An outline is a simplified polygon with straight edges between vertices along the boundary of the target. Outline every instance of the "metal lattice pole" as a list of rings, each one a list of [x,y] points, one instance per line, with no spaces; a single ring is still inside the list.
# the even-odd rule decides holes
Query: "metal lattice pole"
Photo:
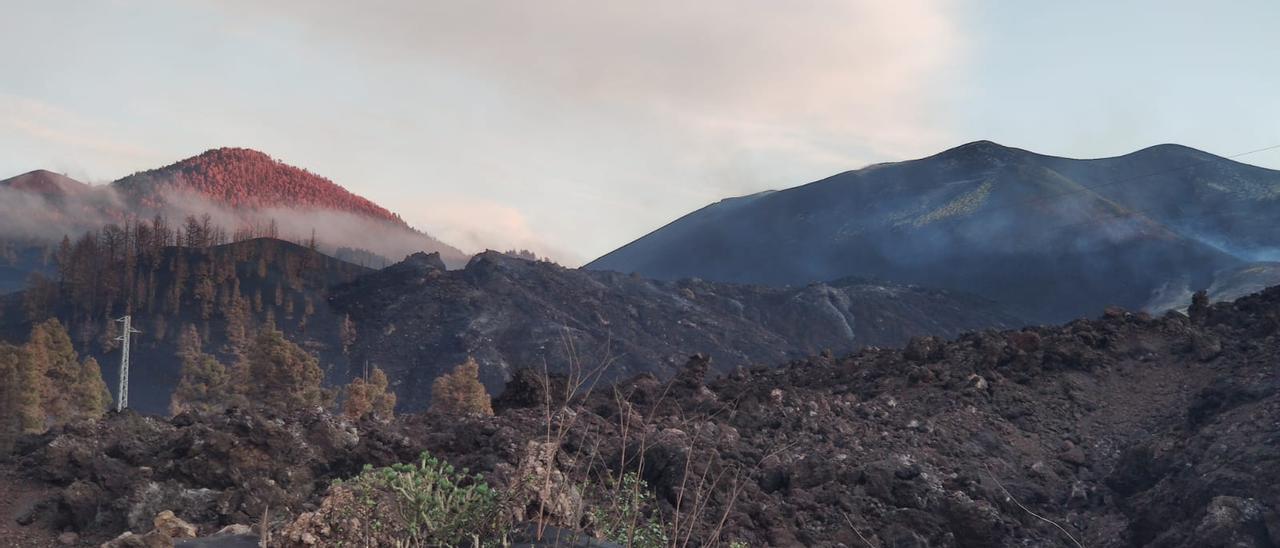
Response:
[[[119,378],[119,384],[116,411],[118,412],[128,407],[128,389],[130,357],[130,334],[141,332],[132,328],[131,323],[131,316],[127,315],[115,321],[123,322],[122,335],[115,340],[122,341],[122,351]]]

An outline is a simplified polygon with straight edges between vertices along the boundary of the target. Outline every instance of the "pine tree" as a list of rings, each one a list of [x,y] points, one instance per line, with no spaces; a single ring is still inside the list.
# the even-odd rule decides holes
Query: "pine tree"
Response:
[[[44,419],[41,403],[41,399],[43,378],[37,369],[32,366],[24,348],[0,342],[0,379],[3,383],[0,387],[0,394],[5,395],[0,401],[0,417],[14,416],[19,432],[37,432],[44,428]]]
[[[180,380],[171,397],[170,412],[175,415],[188,410],[199,412],[210,412],[243,403],[234,391],[231,375],[225,366],[212,356],[203,352],[201,340],[194,326],[188,325],[183,331],[179,344],[178,356],[182,365]]]
[[[111,399],[97,362],[91,358],[81,363],[65,329],[55,318],[35,326],[22,354],[25,359],[24,367],[32,370],[27,374],[39,379],[32,391],[39,394],[41,424],[35,427],[40,429],[46,425],[59,425],[75,420],[98,418],[108,409]]]
[[[373,406],[369,394],[370,390],[368,385],[363,378],[357,377],[350,382],[345,390],[345,398],[343,404],[343,414],[348,418],[352,420],[357,420],[365,416],[372,411]]]
[[[76,399],[74,407],[74,417],[78,419],[97,419],[102,417],[110,407],[112,400],[111,394],[101,375],[101,369],[97,361],[90,356],[81,364],[79,378],[74,388],[73,393]]]
[[[394,416],[394,410],[397,400],[395,393],[388,390],[389,386],[388,378],[380,368],[374,367],[370,375],[369,384],[373,412],[382,418],[389,419]]]
[[[350,349],[356,343],[357,332],[355,326],[349,314],[345,314],[339,326],[339,337],[342,347],[344,355],[349,353]]]
[[[490,397],[478,379],[478,365],[470,356],[466,361],[455,368],[452,372],[436,378],[432,386],[431,411],[451,415],[473,414],[486,415],[493,415]]]
[[[245,298],[237,294],[231,299],[229,307],[223,314],[226,322],[225,328],[226,344],[222,351],[235,357],[235,364],[242,360],[250,341],[250,331],[248,326],[249,316],[249,304]]]
[[[193,276],[195,278],[194,289],[194,297],[200,305],[200,318],[207,321],[212,315],[214,308],[216,294],[214,282],[211,269],[214,267],[207,262],[199,262],[196,267]]]
[[[51,281],[37,271],[28,276],[26,289],[23,293],[23,305],[27,320],[33,323],[45,320],[53,315],[53,306],[57,296],[58,290],[57,284]]]
[[[41,430],[44,425],[44,418],[40,406],[40,384],[42,379],[36,374],[36,370],[30,366],[23,349],[0,341],[0,456],[9,452],[17,435],[23,432],[33,432]]]
[[[391,419],[394,415],[394,409],[397,399],[395,394],[388,391],[388,378],[380,368],[374,367],[367,380],[363,378],[355,378],[347,387],[343,410],[345,416],[354,420],[360,419],[372,413],[383,419]]]
[[[248,350],[245,362],[241,390],[249,402],[279,412],[306,407],[323,406],[327,395],[321,388],[323,374],[315,358],[293,343],[287,340],[281,332],[268,326],[259,333]]]
[[[41,406],[49,424],[58,424],[64,422],[74,415],[75,405],[72,388],[80,382],[81,377],[79,360],[65,329],[57,319],[50,319],[35,326],[25,347],[27,356],[31,366],[43,376],[41,387]]]

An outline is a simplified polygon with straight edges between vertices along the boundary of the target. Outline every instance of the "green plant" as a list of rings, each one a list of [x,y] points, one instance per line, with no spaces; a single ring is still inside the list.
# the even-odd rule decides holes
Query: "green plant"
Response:
[[[390,494],[401,521],[398,525],[402,530],[394,533],[407,546],[477,546],[501,542],[505,536],[499,495],[485,483],[480,475],[469,476],[466,469],[458,471],[451,465],[424,452],[416,464],[399,464],[377,469],[366,466],[365,471],[353,481],[347,483],[366,504],[376,505],[380,494]],[[378,520],[373,523],[374,530],[382,530],[390,524]]]
[[[656,505],[654,496],[646,482],[632,471],[623,475],[620,481],[611,486],[615,496],[613,505],[594,509],[592,513],[598,533],[608,540],[633,548],[663,548],[670,545],[666,525],[653,509]]]

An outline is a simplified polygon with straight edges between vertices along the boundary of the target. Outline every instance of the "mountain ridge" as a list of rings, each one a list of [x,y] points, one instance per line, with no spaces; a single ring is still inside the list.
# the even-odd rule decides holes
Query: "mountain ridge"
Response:
[[[378,364],[396,381],[401,404],[406,409],[422,409],[433,379],[470,357],[480,365],[480,378],[495,394],[518,368],[548,365],[555,370],[576,361],[590,368],[600,359],[610,362],[604,380],[644,373],[664,377],[674,373],[690,353],[701,352],[713,357],[718,371],[777,362],[822,351],[845,352],[866,346],[900,344],[918,335],[954,335],[967,330],[1020,325],[1023,321],[987,301],[959,293],[848,278],[787,289],[692,280],[662,282],[614,273],[565,268],[551,263],[521,259],[490,251],[476,255],[463,269],[447,271],[435,256],[422,254],[332,288],[329,303],[336,313],[350,318],[359,332],[349,353],[353,362]]]
[[[690,213],[587,264],[584,268],[638,273],[660,279],[692,277],[735,282],[780,285],[801,284],[850,274],[973,292],[996,300],[1037,321],[1065,320],[1113,303],[1141,309],[1159,286],[1184,275],[1197,287],[1209,286],[1216,272],[1279,253],[1280,229],[1265,221],[1280,215],[1280,172],[1222,159],[1182,145],[1158,145],[1120,156],[1082,161],[1051,156],[977,140],[924,158],[868,166],[788,189],[723,200]],[[1086,287],[1076,295],[1057,287],[1038,295],[1027,279],[1046,285],[1069,279]],[[1025,270],[1022,281],[995,266]]]

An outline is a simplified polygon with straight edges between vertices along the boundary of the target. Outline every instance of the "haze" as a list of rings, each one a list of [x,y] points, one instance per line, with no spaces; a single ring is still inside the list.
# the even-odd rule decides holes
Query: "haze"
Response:
[[[399,213],[412,224],[466,250],[528,248],[572,266],[603,254],[691,210],[724,197],[795,185],[874,162],[920,157],[969,140],[986,139],[1050,154],[1078,157],[1114,156],[1160,142],[1176,142],[1225,156],[1279,144],[1275,51],[1280,51],[1280,4],[1262,0],[1211,9],[1190,2],[1050,3],[927,0],[835,2],[523,2],[226,2],[95,1],[6,2],[0,37],[0,178],[43,167],[91,182],[103,182],[222,146],[248,146],[323,175]],[[1241,158],[1256,165],[1280,168],[1280,151]]]

